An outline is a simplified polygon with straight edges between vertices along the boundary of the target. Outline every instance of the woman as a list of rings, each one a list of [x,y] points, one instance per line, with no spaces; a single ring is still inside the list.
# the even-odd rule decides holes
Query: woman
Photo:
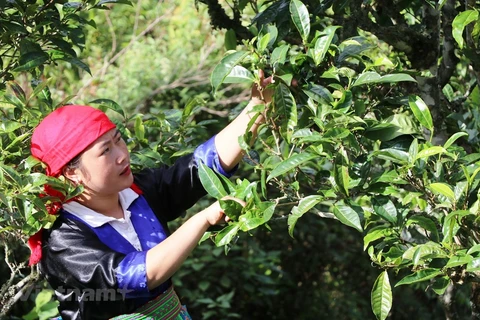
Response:
[[[73,183],[84,187],[84,192],[73,201],[63,203],[53,227],[40,234],[40,238],[29,240],[32,250],[32,263],[40,261],[40,269],[54,290],[60,304],[59,309],[62,319],[190,319],[189,315],[181,305],[170,279],[185,260],[208,228],[225,220],[224,213],[217,202],[190,218],[171,235],[166,223],[176,218],[205,194],[197,173],[197,165],[200,160],[219,173],[229,176],[236,167],[242,156],[242,151],[236,138],[244,133],[252,116],[249,112],[255,105],[269,103],[271,96],[270,90],[262,90],[272,79],[262,79],[262,88],[253,87],[251,100],[243,112],[216,136],[198,147],[193,154],[182,157],[171,166],[143,170],[132,175],[128,150],[118,130],[103,112],[88,106],[67,106],[57,109],[45,118],[33,132],[31,154],[45,163],[48,175],[57,177],[61,175]],[[262,117],[250,129],[255,134]]]

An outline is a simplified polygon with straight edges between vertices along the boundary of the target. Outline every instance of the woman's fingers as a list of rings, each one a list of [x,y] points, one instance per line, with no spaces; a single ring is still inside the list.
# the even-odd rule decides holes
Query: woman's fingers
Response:
[[[236,198],[232,196],[225,196],[220,199],[222,200],[232,200],[237,202],[243,206],[241,207],[245,207],[246,203],[246,202],[240,199]]]

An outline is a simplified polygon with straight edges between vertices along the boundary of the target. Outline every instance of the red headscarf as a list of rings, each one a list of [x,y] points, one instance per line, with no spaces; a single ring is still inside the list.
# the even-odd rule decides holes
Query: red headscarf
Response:
[[[104,112],[89,106],[69,105],[57,109],[44,118],[41,122],[34,130],[31,140],[31,152],[33,156],[47,165],[47,176],[57,177],[61,174],[63,167],[83,151],[100,137],[115,127],[115,124],[108,118]],[[30,265],[38,263],[41,259],[42,229],[28,240],[32,253],[29,261]],[[47,195],[54,196],[63,200],[63,195],[49,186],[45,186],[45,191]],[[60,207],[60,203],[54,203],[49,210],[49,214],[56,214]]]

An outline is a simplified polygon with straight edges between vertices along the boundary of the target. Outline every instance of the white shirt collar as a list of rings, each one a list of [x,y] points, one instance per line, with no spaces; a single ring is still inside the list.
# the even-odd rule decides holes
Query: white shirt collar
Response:
[[[127,188],[119,192],[119,201],[122,208],[124,212],[124,218],[119,219],[107,216],[99,213],[79,203],[80,202],[73,201],[63,204],[63,208],[70,213],[84,221],[92,227],[96,228],[113,221],[130,221],[130,212],[131,211],[127,210],[134,200],[138,198],[139,195],[131,189]]]

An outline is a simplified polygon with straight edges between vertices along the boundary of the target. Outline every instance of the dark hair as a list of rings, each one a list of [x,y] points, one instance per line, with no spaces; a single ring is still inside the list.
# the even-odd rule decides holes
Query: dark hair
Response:
[[[69,162],[65,165],[65,169],[76,169],[80,167],[80,161],[82,153],[81,153],[76,156]]]

